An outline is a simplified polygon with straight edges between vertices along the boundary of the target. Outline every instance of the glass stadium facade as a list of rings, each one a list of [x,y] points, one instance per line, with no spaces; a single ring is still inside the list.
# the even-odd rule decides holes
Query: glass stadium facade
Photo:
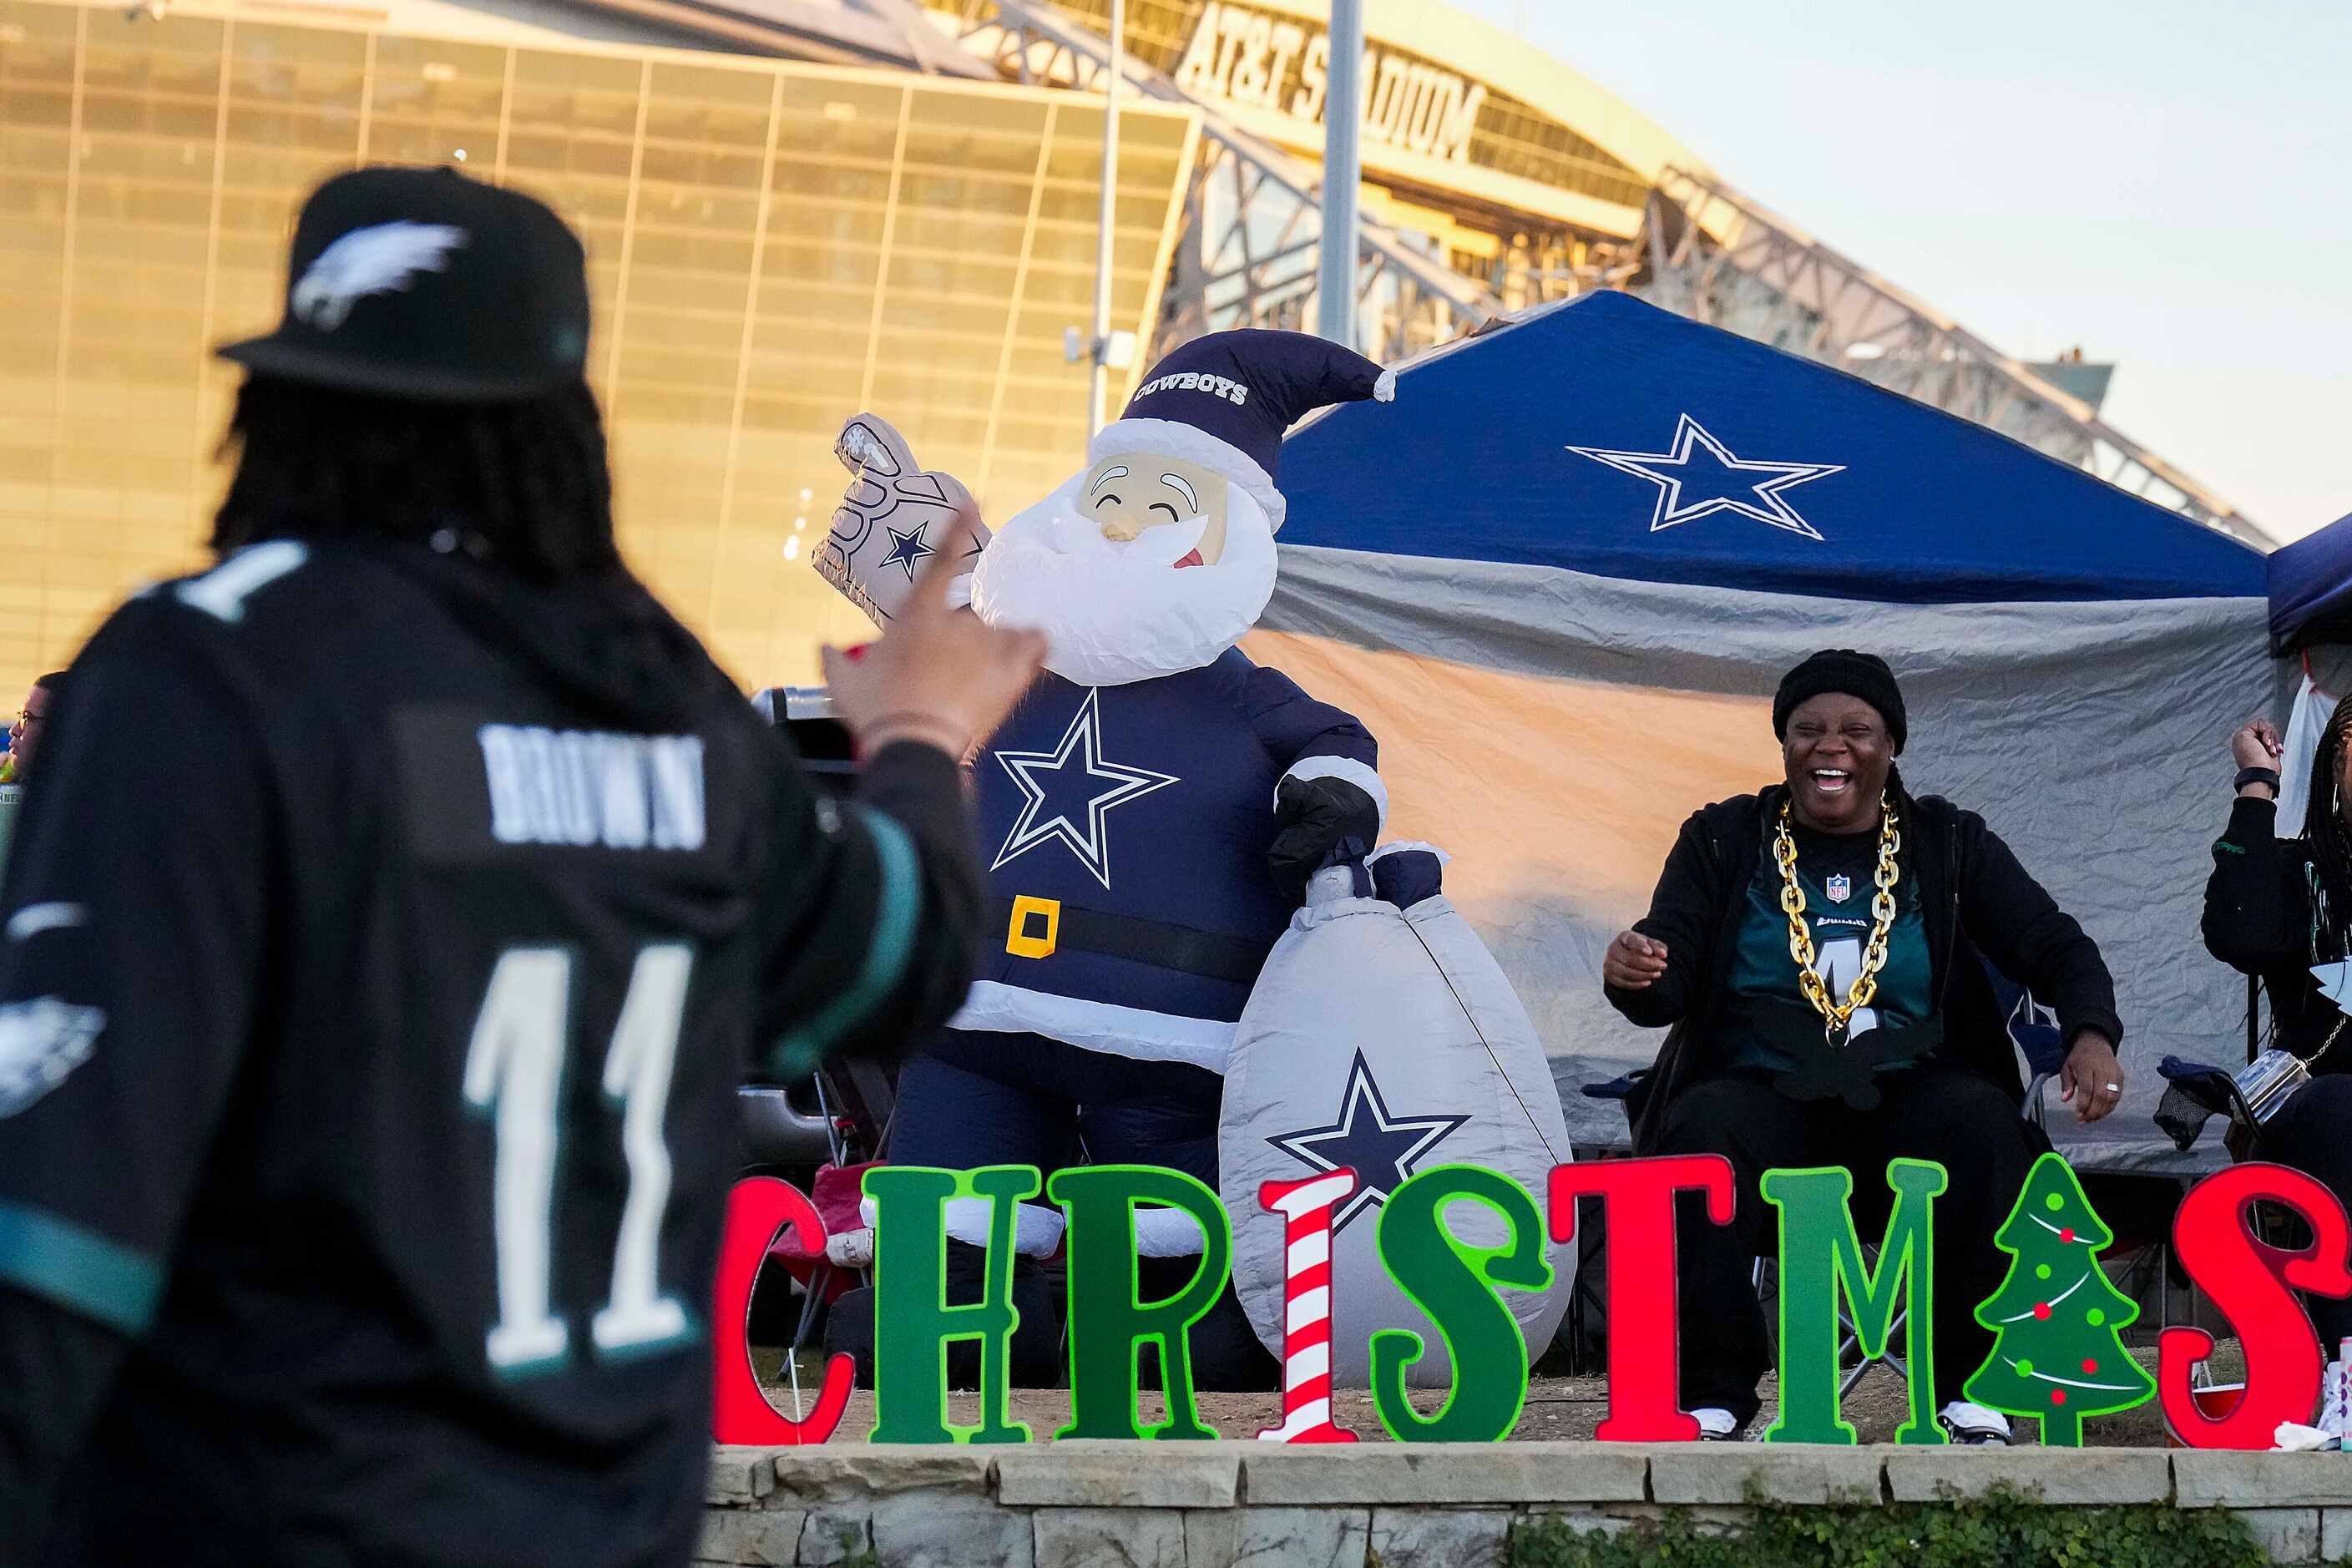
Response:
[[[625,549],[746,687],[812,680],[815,643],[870,630],[806,563],[845,479],[829,449],[843,419],[869,406],[899,424],[924,461],[963,476],[992,510],[1025,503],[1065,476],[1084,447],[1087,372],[1064,362],[1063,330],[1090,321],[1102,123],[1097,105],[1068,93],[913,74],[582,42],[515,26],[515,41],[418,37],[362,14],[295,5],[154,10],[0,0],[0,682],[12,691],[68,658],[112,603],[142,582],[194,566],[225,475],[213,458],[238,374],[207,357],[210,345],[272,325],[282,300],[284,248],[300,196],[324,175],[367,162],[450,163],[548,199],[586,238],[596,321],[591,377],[610,415]],[[1198,115],[1182,107],[1137,105],[1122,118],[1113,322],[1140,333],[1154,318],[1198,135]]]

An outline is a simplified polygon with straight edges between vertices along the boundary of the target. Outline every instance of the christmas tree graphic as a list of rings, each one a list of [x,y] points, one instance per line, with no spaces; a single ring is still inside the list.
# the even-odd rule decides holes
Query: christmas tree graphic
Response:
[[[2096,1258],[2115,1238],[2087,1202],[2076,1176],[2055,1152],[2042,1154],[2032,1166],[2019,1201],[1995,1237],[2014,1261],[1995,1296],[1975,1309],[1976,1321],[1997,1335],[1992,1352],[1965,1384],[1966,1399],[2013,1415],[2038,1417],[2044,1446],[2080,1446],[2082,1418],[2132,1408],[2154,1395],[2154,1381],[2123,1347],[2119,1334],[2137,1315],[2137,1305],[2112,1284]]]

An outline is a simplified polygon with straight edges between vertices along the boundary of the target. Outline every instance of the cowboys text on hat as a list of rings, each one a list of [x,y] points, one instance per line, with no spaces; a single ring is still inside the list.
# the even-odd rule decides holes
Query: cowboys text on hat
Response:
[[[1198,373],[1186,372],[1164,375],[1146,383],[1134,395],[1137,400],[1165,390],[1201,390],[1221,396],[1236,405],[1245,405],[1250,389],[1246,384],[1227,378]]]

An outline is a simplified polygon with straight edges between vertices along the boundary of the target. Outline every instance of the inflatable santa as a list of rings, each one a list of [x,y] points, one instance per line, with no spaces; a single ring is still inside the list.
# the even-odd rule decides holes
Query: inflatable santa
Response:
[[[1023,1163],[1051,1170],[1080,1161],[1172,1166],[1216,1187],[1222,1075],[1254,983],[1318,868],[1371,850],[1387,810],[1373,738],[1360,722],[1235,648],[1271,597],[1285,505],[1276,474],[1284,431],[1317,407],[1392,395],[1394,377],[1354,352],[1302,333],[1242,330],[1202,337],[1169,353],[1089,447],[1089,466],[990,537],[968,578],[971,606],[991,623],[1045,630],[1052,645],[1046,673],[973,762],[975,805],[993,906],[971,995],[949,1029],[907,1063],[887,1152],[892,1162],[956,1168]],[[950,478],[920,473],[886,426],[866,418],[845,431],[844,454],[861,472],[819,568],[881,620],[912,578],[911,563],[966,500]],[[1015,1379],[1051,1383],[1059,1367],[1057,1321],[1038,1268],[1060,1239],[1059,1211],[1034,1204],[1020,1216]],[[1203,1388],[1273,1386],[1276,1369],[1230,1293],[1192,1336],[1196,1375]],[[1171,1210],[1139,1215],[1138,1246],[1181,1286],[1202,1243],[1196,1226]],[[953,1300],[977,1300],[988,1216],[971,1199],[949,1213]]]

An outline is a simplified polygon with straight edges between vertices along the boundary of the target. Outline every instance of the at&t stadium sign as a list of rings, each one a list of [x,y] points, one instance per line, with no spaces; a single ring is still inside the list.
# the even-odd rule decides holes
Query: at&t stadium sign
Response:
[[[1326,29],[1247,5],[1212,0],[1203,9],[1174,75],[1178,87],[1187,94],[1211,96],[1281,113],[1311,126],[1321,122],[1327,94],[1330,39]],[[1444,160],[1466,163],[1470,137],[1486,87],[1397,51],[1374,45],[1365,50],[1363,136],[1369,141]]]

